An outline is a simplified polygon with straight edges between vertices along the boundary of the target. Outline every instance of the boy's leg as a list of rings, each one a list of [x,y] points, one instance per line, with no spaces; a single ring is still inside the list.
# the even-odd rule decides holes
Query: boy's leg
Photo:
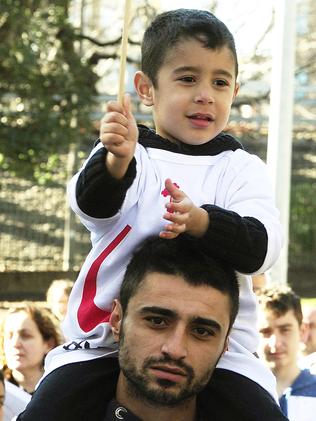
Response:
[[[44,378],[24,412],[18,416],[17,421],[70,421],[91,420],[96,421],[104,419],[107,403],[112,399],[115,394],[118,374],[118,360],[115,358],[98,358],[88,361],[68,364],[53,371]]]
[[[214,417],[212,419],[224,421],[285,421],[288,419],[281,411],[278,405],[269,393],[258,384],[244,376],[228,370],[218,368],[214,370],[211,380],[200,396],[200,402],[201,406],[207,415]]]

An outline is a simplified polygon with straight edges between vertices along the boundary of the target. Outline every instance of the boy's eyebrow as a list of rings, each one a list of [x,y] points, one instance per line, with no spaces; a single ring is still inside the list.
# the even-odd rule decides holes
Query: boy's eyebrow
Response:
[[[200,67],[196,66],[182,66],[175,69],[174,69],[173,73],[178,74],[180,74],[184,72],[193,72],[197,73],[201,72],[201,71]],[[231,79],[233,79],[233,77],[232,73],[224,69],[222,69],[218,68],[220,69],[216,69],[212,72],[216,75],[220,75],[225,76]]]
[[[140,309],[140,314],[146,315],[147,314],[155,314],[168,317],[176,320],[179,316],[177,312],[173,311],[173,310],[162,307],[156,306],[145,306]],[[190,318],[190,323],[206,326],[210,327],[220,332],[222,330],[222,326],[216,321],[215,320],[202,317],[198,316],[194,316]]]

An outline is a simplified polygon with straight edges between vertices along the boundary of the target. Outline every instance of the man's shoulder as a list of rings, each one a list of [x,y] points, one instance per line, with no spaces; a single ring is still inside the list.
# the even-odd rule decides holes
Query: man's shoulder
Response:
[[[292,393],[290,394],[297,396],[307,396],[316,398],[316,375],[311,373],[309,369],[303,369],[298,377],[295,381],[292,386]]]

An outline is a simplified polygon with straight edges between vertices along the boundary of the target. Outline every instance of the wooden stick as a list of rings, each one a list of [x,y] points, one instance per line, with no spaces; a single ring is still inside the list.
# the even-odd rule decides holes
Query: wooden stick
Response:
[[[118,97],[118,101],[122,106],[124,97],[125,85],[125,74],[126,64],[127,52],[128,36],[130,20],[131,8],[131,0],[125,0],[124,15],[124,20],[122,34],[121,50],[120,63],[119,84]]]

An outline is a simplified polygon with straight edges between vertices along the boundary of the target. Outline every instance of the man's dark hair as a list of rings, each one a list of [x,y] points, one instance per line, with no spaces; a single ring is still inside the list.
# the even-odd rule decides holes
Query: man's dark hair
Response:
[[[157,84],[157,75],[160,68],[163,64],[167,54],[171,48],[175,47],[178,42],[188,39],[195,39],[201,42],[204,47],[210,49],[218,49],[227,46],[231,52],[235,63],[236,77],[238,73],[238,62],[235,44],[233,36],[224,23],[217,18],[212,13],[203,10],[185,9],[177,9],[159,14],[145,31],[142,43],[142,49],[141,70],[148,76],[155,87]]]
[[[193,286],[201,286],[203,285],[213,287],[229,297],[230,307],[230,329],[234,321],[238,311],[239,301],[239,288],[237,278],[234,269],[226,263],[208,256],[202,252],[199,246],[199,240],[187,235],[182,235],[172,240],[162,239],[158,237],[152,237],[145,241],[135,253],[127,267],[120,292],[120,301],[124,314],[126,313],[129,301],[137,292],[147,274],[155,272],[170,275],[182,276],[186,282]]]
[[[288,311],[292,310],[297,320],[299,325],[301,325],[303,318],[301,303],[300,297],[289,287],[285,286],[275,287],[267,288],[262,290],[258,297],[261,310],[270,310],[278,317],[282,316],[288,312]]]

